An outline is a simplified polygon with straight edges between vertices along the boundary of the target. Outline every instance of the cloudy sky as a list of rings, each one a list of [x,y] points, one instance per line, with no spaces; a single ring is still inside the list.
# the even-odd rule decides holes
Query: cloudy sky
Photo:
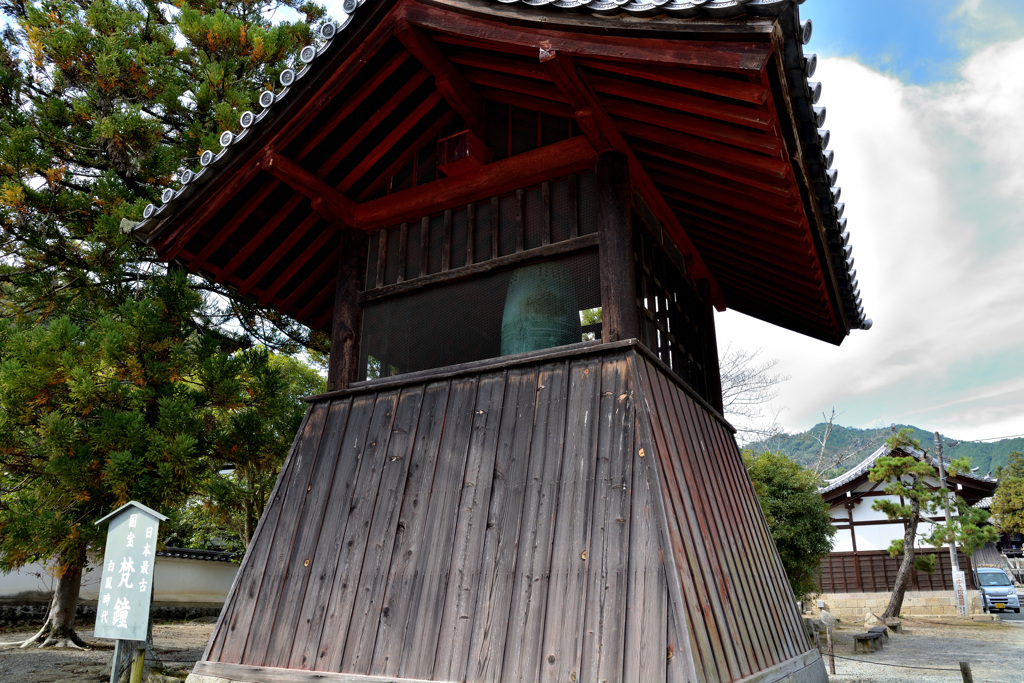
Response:
[[[808,339],[729,311],[717,317],[720,343],[762,349],[791,379],[782,385],[775,407],[782,428],[801,432],[835,409],[839,424],[862,427],[909,423],[956,438],[978,440],[1024,433],[1024,68],[1024,3],[1014,0],[871,0],[810,0],[801,7],[802,16],[813,20],[813,36],[805,50],[820,56],[814,80],[821,80],[829,127],[867,316],[875,321],[871,331],[854,331],[839,348]]]

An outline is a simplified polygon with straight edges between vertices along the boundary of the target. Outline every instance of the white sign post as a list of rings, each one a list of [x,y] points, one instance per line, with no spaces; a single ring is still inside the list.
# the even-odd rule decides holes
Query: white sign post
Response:
[[[111,683],[116,683],[122,641],[145,641],[147,637],[154,573],[155,556],[159,525],[166,517],[142,504],[132,501],[97,521],[96,525],[109,521],[94,633],[95,637],[116,640],[114,659],[111,672]]]
[[[960,615],[964,617],[968,617],[967,590],[965,576],[965,572],[961,571],[953,571],[954,587],[956,602]]]

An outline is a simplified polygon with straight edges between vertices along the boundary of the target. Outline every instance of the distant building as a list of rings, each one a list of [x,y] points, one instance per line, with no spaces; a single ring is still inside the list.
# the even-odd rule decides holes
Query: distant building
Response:
[[[873,502],[883,498],[897,499],[883,491],[889,482],[873,482],[868,479],[868,472],[879,457],[893,455],[909,455],[933,465],[931,455],[914,449],[891,449],[883,445],[862,462],[844,474],[829,481],[820,491],[830,508],[830,517],[837,531],[832,553],[823,559],[819,588],[824,593],[883,592],[892,591],[901,558],[889,557],[888,549],[892,541],[903,536],[906,522],[889,520],[884,513],[873,509]],[[932,574],[916,571],[912,573],[910,590],[934,591],[953,590],[949,554],[947,548],[934,548],[918,540],[918,553],[936,554],[937,568]],[[948,486],[972,505],[993,494],[997,481],[988,477],[980,477],[970,473],[962,473],[956,476],[947,476]],[[933,522],[943,521],[941,516],[923,520],[918,527],[918,539],[929,533]],[[961,553],[959,557],[960,568],[968,573],[968,583],[973,589],[973,581],[970,577],[970,560]],[[930,487],[938,488],[939,483],[937,478],[925,480]]]

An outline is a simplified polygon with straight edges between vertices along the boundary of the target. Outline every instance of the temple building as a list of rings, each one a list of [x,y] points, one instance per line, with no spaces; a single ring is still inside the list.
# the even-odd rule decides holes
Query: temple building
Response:
[[[310,398],[309,409],[193,681],[481,682],[486,681],[826,681],[824,665],[809,640],[722,407],[713,311],[730,308],[833,345],[869,325],[860,298],[817,83],[810,81],[816,58],[802,52],[811,30],[795,0],[512,0],[375,0],[346,3],[347,19],[328,26],[241,123],[153,206],[135,232],[161,255],[332,337],[327,394]]]

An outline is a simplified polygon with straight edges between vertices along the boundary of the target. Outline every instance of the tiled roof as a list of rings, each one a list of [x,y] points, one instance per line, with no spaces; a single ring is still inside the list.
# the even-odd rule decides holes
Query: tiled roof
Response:
[[[165,549],[156,553],[157,557],[167,557],[172,558],[224,562],[230,562],[236,559],[235,553],[220,551],[167,547]]]
[[[819,489],[819,493],[823,495],[857,479],[868,471],[879,457],[890,455],[894,451],[887,446],[883,445],[852,469],[837,477],[827,481],[825,486]],[[902,454],[912,456],[919,460],[934,466],[935,462],[930,455],[922,451],[911,448],[898,449]],[[996,481],[988,476],[979,476],[971,472],[959,472],[957,477],[990,483]],[[975,506],[982,507],[983,500]]]
[[[795,115],[799,122],[804,156],[811,174],[810,182],[822,216],[828,248],[844,311],[853,328],[869,329],[873,322],[865,317],[844,210],[846,205],[839,201],[841,190],[836,184],[838,172],[832,168],[834,152],[827,149],[831,133],[823,128],[827,108],[816,106],[821,94],[821,83],[808,81],[816,69],[817,55],[804,55],[803,47],[811,38],[811,21],[800,21],[797,7],[805,0],[490,0],[497,5],[523,5],[543,11],[547,8],[568,11],[585,10],[598,15],[610,15],[623,12],[635,16],[665,15],[675,17],[779,17],[784,39],[784,60]],[[194,187],[216,176],[216,167],[232,154],[232,147],[248,136],[255,126],[272,114],[276,104],[287,97],[295,84],[316,68],[316,61],[331,48],[335,38],[351,24],[356,13],[367,0],[344,0],[343,9],[347,14],[340,24],[327,23],[321,28],[318,42],[301,50],[298,63],[280,75],[280,87],[276,92],[264,91],[258,99],[262,109],[258,115],[248,110],[240,115],[241,131],[236,134],[226,130],[220,137],[221,148],[218,152],[204,151],[200,157],[201,171],[184,170],[178,177],[179,187],[164,189],[159,206],[151,204],[145,208],[142,221],[133,231],[144,239],[156,225],[161,214],[174,210],[178,201],[188,196]]]

